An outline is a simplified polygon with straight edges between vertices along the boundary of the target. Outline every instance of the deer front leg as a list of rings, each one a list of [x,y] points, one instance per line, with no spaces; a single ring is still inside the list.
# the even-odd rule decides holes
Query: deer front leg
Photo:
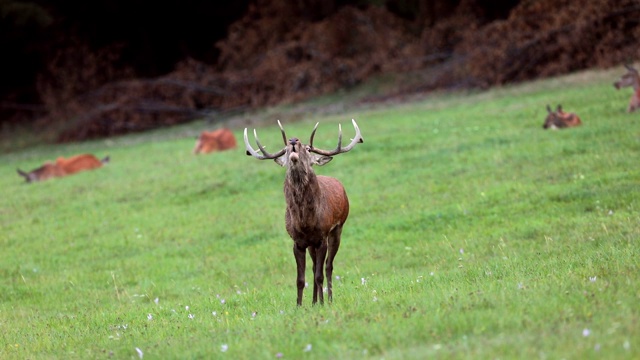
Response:
[[[314,286],[313,305],[319,300],[322,305],[324,301],[323,299],[324,265],[327,253],[327,245],[326,241],[323,241],[320,247],[316,249],[312,247],[308,248],[313,262],[314,282]]]
[[[309,254],[312,261],[312,269],[314,282],[313,283],[313,297],[312,304],[316,305],[317,299],[317,284],[315,280],[316,268],[316,261],[317,252],[315,248],[311,246],[311,247],[308,248]]]
[[[294,242],[293,250],[294,256],[296,260],[297,268],[297,305],[300,306],[302,305],[303,292],[305,285],[305,257],[306,253],[304,248],[299,248]]]

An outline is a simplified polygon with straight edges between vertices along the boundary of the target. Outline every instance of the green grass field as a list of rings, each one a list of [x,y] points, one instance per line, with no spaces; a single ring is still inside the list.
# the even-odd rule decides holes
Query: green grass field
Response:
[[[335,264],[334,303],[311,307],[311,289],[306,289],[303,307],[296,307],[295,266],[291,241],[284,228],[283,169],[271,161],[259,161],[244,154],[241,128],[233,128],[241,146],[233,151],[204,156],[192,156],[193,135],[207,126],[202,122],[147,133],[79,144],[33,147],[0,155],[0,347],[1,359],[165,359],[169,358],[272,359],[408,359],[447,358],[636,359],[640,357],[640,167],[640,114],[625,114],[630,91],[615,91],[611,85],[619,71],[586,72],[477,93],[436,95],[408,104],[382,106],[327,116],[308,115],[304,120],[284,123],[288,135],[307,139],[315,122],[321,122],[315,144],[333,149],[341,122],[346,138],[353,135],[350,118],[358,120],[365,142],[315,172],[339,178],[347,189],[352,207]],[[102,169],[37,184],[25,185],[14,169],[32,170],[46,160],[86,152],[111,156],[111,164]],[[583,117],[583,127],[559,131],[542,130],[547,105],[559,104]],[[267,112],[247,116],[258,125],[259,138],[272,151],[282,146],[276,119]]]

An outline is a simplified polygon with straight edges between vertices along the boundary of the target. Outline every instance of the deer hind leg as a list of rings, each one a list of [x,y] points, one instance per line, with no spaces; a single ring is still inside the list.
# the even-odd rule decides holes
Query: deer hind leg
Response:
[[[305,258],[306,254],[304,248],[299,248],[294,242],[293,248],[293,252],[296,260],[297,268],[297,305],[301,307],[302,303],[303,292],[305,285],[305,270],[306,262],[305,264],[306,259]]]
[[[342,226],[340,225],[335,227],[330,233],[328,239],[328,251],[326,263],[326,273],[328,289],[328,301],[332,303],[332,281],[333,265],[333,261],[338,251],[340,244],[340,240],[341,236]]]
[[[309,252],[313,262],[314,283],[313,292],[313,304],[316,304],[319,298],[319,300],[322,305],[324,303],[323,294],[323,290],[324,276],[323,272],[324,264],[326,258],[327,252],[327,246],[326,242],[322,242],[321,246],[317,248],[310,247]]]

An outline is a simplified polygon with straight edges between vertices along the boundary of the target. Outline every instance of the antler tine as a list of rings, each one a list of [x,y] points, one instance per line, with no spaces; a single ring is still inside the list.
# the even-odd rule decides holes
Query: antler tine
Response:
[[[278,152],[274,154],[269,154],[261,144],[257,136],[257,132],[254,128],[254,136],[260,152],[262,153],[262,155],[257,151],[253,149],[249,142],[247,132],[247,128],[244,128],[244,139],[246,150],[246,154],[254,157],[261,160],[266,159],[274,159],[284,154],[287,148],[284,148]]]
[[[349,145],[343,148],[341,144],[342,140],[342,132],[340,123],[339,125],[339,136],[337,148],[332,151],[323,150],[314,148],[310,145],[311,149],[309,150],[318,154],[327,156],[331,156],[347,152],[351,150],[357,143],[363,143],[363,139],[361,135],[360,130],[355,120],[356,119],[352,119],[352,123],[356,131],[356,135],[352,140]],[[315,128],[314,131],[315,134]],[[313,133],[312,136],[313,139]]]
[[[350,144],[342,150],[342,152],[346,152],[351,150],[357,143],[363,143],[364,141],[361,135],[360,129],[359,128],[355,120],[356,119],[352,119],[352,123],[356,131],[356,133]]]
[[[261,159],[263,156],[256,152],[251,146],[249,142],[247,132],[247,128],[245,128],[244,131],[244,139],[246,151],[246,155],[254,156],[255,157]]]
[[[287,146],[287,141],[285,133],[285,131],[279,120],[277,120],[277,122],[280,128],[283,140],[285,146]]]
[[[267,155],[267,154],[264,148],[261,144],[258,138],[256,129],[255,128],[253,132],[254,134],[255,141],[259,149],[262,154]]]
[[[309,146],[311,148],[313,148],[313,141],[317,128],[319,124],[319,122],[318,121],[314,127],[314,128],[310,137],[310,141]]]

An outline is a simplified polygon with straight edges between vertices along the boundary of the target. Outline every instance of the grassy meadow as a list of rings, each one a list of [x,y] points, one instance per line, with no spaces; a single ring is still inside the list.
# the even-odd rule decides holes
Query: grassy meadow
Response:
[[[334,303],[311,307],[311,288],[306,289],[302,307],[297,308],[292,242],[284,229],[283,167],[244,155],[241,127],[233,128],[240,145],[236,150],[204,156],[191,155],[195,134],[208,126],[203,121],[164,130],[78,144],[36,146],[0,155],[0,359],[212,359],[410,359],[443,358],[640,359],[640,114],[625,113],[631,90],[615,91],[611,83],[624,71],[591,71],[482,92],[432,95],[406,104],[391,104],[330,115],[313,115],[284,123],[288,136],[307,139],[315,122],[320,122],[315,144],[320,147],[334,148],[340,122],[346,139],[353,135],[350,118],[358,120],[365,142],[315,172],[339,178],[347,190],[352,206],[335,263]],[[112,158],[105,168],[27,186],[14,169],[30,170],[53,158],[87,152]],[[545,106],[558,104],[582,117],[584,126],[560,131],[544,131]],[[272,111],[246,115],[247,123],[256,124],[260,141],[273,151],[283,143]],[[317,101],[340,101],[338,96]],[[308,260],[307,281],[312,279]]]

